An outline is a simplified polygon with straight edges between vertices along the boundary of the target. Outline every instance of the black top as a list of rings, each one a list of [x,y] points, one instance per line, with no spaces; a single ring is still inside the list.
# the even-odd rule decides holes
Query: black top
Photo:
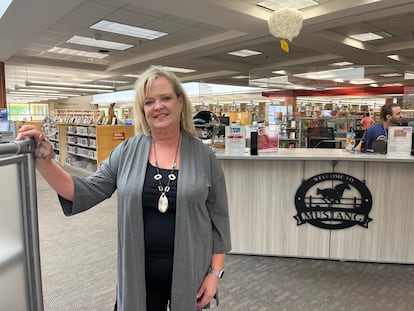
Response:
[[[159,182],[153,178],[158,173],[155,166],[148,162],[143,190],[143,207],[144,229],[144,237],[146,257],[146,279],[158,283],[171,281],[174,249],[175,222],[178,170],[173,170],[177,178],[169,183],[171,188],[166,194],[169,204],[168,210],[164,213],[159,212],[158,207],[158,200],[162,192],[158,191]],[[162,176],[161,183],[164,188],[168,182],[168,176],[172,170],[163,169],[159,169]]]

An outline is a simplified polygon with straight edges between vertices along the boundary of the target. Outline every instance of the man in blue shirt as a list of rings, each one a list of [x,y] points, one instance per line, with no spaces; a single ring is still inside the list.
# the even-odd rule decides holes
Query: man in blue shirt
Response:
[[[382,140],[387,141],[388,132],[388,128],[391,126],[396,125],[401,123],[403,117],[400,106],[394,103],[388,103],[381,107],[380,116],[383,122],[375,124],[368,128],[364,133],[359,144],[356,146],[355,150],[361,150],[362,142],[365,142],[366,150],[369,151],[373,151],[372,145],[374,141],[378,140]]]

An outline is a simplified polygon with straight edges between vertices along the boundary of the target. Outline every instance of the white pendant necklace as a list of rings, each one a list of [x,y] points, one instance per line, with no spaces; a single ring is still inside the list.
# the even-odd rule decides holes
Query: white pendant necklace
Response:
[[[176,167],[176,161],[178,153],[181,140],[181,135],[177,146],[177,147],[174,160],[172,164],[172,168],[170,173],[168,175],[168,181],[166,185],[162,186],[161,180],[163,177],[160,172],[158,164],[156,150],[155,146],[155,142],[153,142],[154,154],[155,159],[155,163],[157,174],[153,176],[155,180],[158,181],[158,189],[161,193],[161,194],[158,200],[158,208],[159,212],[164,213],[168,210],[169,205],[168,198],[165,194],[170,191],[170,182],[174,180],[176,180],[176,175],[174,174],[174,170]]]

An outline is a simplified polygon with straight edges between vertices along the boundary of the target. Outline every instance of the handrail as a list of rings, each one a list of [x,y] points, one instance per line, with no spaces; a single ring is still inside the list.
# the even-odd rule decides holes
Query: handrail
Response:
[[[23,140],[19,141],[15,141],[7,143],[1,143],[0,146],[0,153],[1,155],[8,154],[23,154],[35,152],[34,151],[36,147],[36,144],[33,138],[26,138]]]

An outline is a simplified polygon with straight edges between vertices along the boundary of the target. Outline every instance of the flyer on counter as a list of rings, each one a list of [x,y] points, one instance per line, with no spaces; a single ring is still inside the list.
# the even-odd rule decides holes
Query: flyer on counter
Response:
[[[225,153],[228,154],[232,154],[241,155],[245,153],[246,143],[245,128],[244,126],[236,125],[232,125],[230,126],[226,126],[225,129]]]
[[[412,133],[413,129],[409,125],[408,127],[402,126],[392,126],[388,128],[387,154],[390,155],[399,156],[397,155],[403,156],[410,155],[411,151],[412,137]]]

